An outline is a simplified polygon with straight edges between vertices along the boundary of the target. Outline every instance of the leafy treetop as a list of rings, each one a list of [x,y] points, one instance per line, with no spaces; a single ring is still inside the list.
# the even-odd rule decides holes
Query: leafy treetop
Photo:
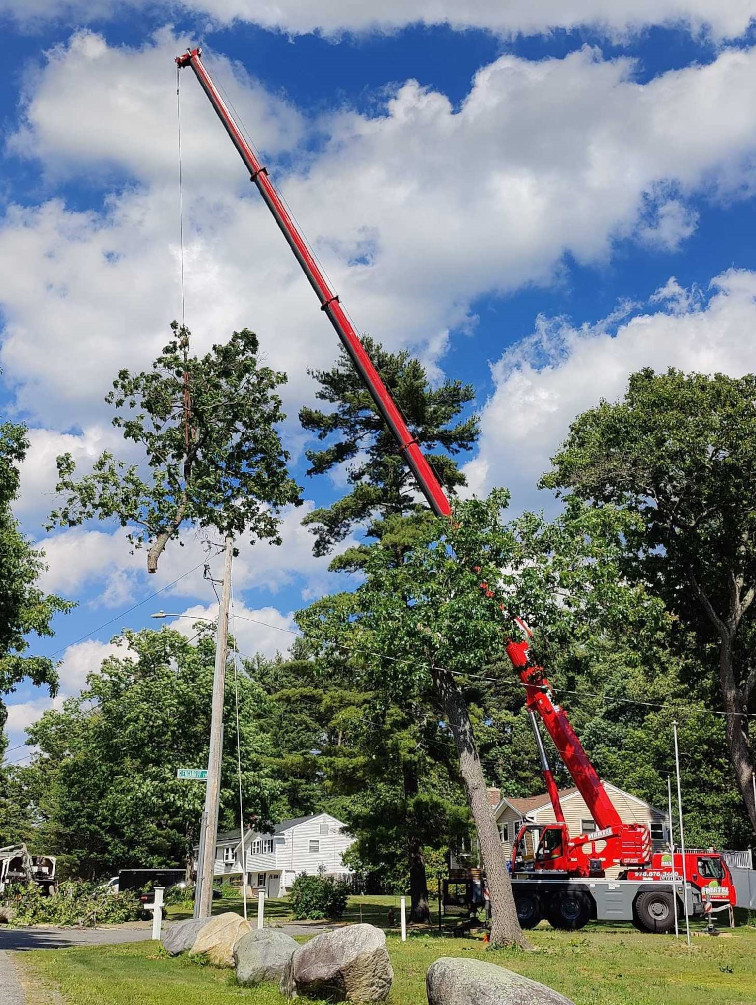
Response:
[[[122,369],[105,400],[117,410],[112,424],[121,429],[125,439],[144,448],[148,473],[142,463],[129,464],[105,451],[95,463],[92,473],[76,481],[74,461],[69,453],[58,458],[59,490],[64,496],[64,504],[50,515],[51,525],[72,526],[93,518],[118,518],[136,547],[149,543],[148,568],[152,573],[167,542],[176,537],[185,521],[216,529],[222,535],[248,535],[278,543],[279,511],[285,504],[300,504],[300,489],[287,473],[288,458],[275,427],[284,417],[275,389],[286,381],[285,375],[258,364],[258,336],[246,329],[234,333],[227,343],[215,346],[202,357],[188,355],[189,330],[172,323],[176,337],[166,345],[149,372],[134,374]]]

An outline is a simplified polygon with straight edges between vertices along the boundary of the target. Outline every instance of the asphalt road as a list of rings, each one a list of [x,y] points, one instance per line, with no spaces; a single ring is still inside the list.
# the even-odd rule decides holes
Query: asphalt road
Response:
[[[105,928],[79,929],[47,927],[36,927],[14,929],[0,927],[0,951],[6,950],[21,951],[33,949],[54,949],[85,945],[110,945],[143,941],[151,938],[151,926],[138,929]]]

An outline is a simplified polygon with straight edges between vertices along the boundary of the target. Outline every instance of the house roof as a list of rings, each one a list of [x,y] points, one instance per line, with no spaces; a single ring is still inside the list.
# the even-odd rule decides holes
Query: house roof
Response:
[[[550,805],[550,801],[548,793],[544,792],[532,796],[520,798],[506,798],[506,802],[512,807],[524,815],[543,806]],[[578,791],[575,786],[558,790],[560,799],[562,799]]]
[[[551,808],[551,801],[547,792],[521,798],[512,798],[504,797],[494,811],[497,818],[503,809],[508,806],[524,816],[538,810]],[[644,806],[661,816],[665,815],[663,811],[652,806],[640,798],[602,779],[605,788],[621,794],[625,797],[640,805]],[[579,795],[578,789],[573,786],[558,790],[560,800],[564,801]]]
[[[318,813],[285,820],[273,825],[272,829],[262,832],[252,829],[245,832],[245,837],[255,834],[278,835],[300,824],[325,816],[330,814]],[[218,833],[217,838],[217,844],[233,843],[240,844],[240,832],[238,828],[232,831]],[[336,821],[342,827],[345,825],[340,821]],[[333,816],[331,819],[336,820]]]

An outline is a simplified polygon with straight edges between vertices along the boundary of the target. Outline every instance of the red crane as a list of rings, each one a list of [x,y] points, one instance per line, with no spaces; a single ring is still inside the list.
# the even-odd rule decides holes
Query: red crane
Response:
[[[521,641],[507,640],[505,649],[525,688],[526,699],[541,756],[542,770],[557,822],[542,829],[534,868],[577,876],[602,876],[607,868],[616,866],[642,868],[651,862],[651,844],[648,828],[642,824],[623,824],[596,771],[569,722],[566,712],[554,700],[543,668],[530,661],[528,640]],[[316,294],[323,309],[393,435],[432,511],[439,516],[451,517],[451,505],[437,477],[374,366],[354,328],[271,181],[267,170],[250,146],[202,62],[200,48],[192,49],[175,58],[179,68],[191,67],[228,134]],[[557,788],[542,745],[534,713],[538,713],[585,802],[598,831],[570,838],[561,808]],[[511,618],[528,637],[531,633],[519,617]],[[494,594],[484,582],[480,586],[489,597]]]

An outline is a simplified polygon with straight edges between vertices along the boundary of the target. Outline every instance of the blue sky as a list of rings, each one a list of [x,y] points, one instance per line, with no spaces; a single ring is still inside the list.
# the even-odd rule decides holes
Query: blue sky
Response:
[[[477,1],[463,14],[444,1],[386,2],[377,16],[370,5],[333,0],[310,8],[287,0],[263,11],[246,0],[193,0],[184,4],[0,0],[5,56],[0,234],[0,400],[5,416],[28,423],[32,443],[16,509],[25,529],[48,553],[47,587],[79,602],[75,612],[55,620],[56,637],[34,647],[61,659],[62,694],[75,694],[122,627],[154,626],[148,615],[158,609],[212,616],[213,594],[201,574],[203,541],[191,531],[164,556],[158,576],[146,576],[143,554],[131,555],[121,531],[105,525],[45,534],[42,521],[52,505],[56,454],[70,449],[84,471],[103,448],[118,445],[102,400],[118,367],[143,368],[155,357],[179,308],[175,55],[189,43],[202,43],[208,66],[228,93],[358,325],[391,347],[408,346],[435,373],[473,382],[482,419],[482,442],[466,468],[472,491],[510,485],[515,507],[551,505],[534,487],[576,412],[621,394],[629,371],[645,365],[742,373],[754,369],[756,174],[756,7],[741,0],[575,0],[574,4]],[[285,436],[301,478],[306,442],[296,424],[297,410],[314,392],[306,369],[330,365],[337,342],[191,74],[181,80],[186,229],[187,321],[200,351],[244,324],[257,331],[268,362],[288,373]],[[242,547],[235,579],[238,634],[246,651],[286,648],[294,609],[345,582],[312,557],[299,512],[287,515],[281,549]],[[9,700],[11,745],[51,701],[44,692],[24,685]],[[336,498],[338,483],[306,480],[307,505]]]

